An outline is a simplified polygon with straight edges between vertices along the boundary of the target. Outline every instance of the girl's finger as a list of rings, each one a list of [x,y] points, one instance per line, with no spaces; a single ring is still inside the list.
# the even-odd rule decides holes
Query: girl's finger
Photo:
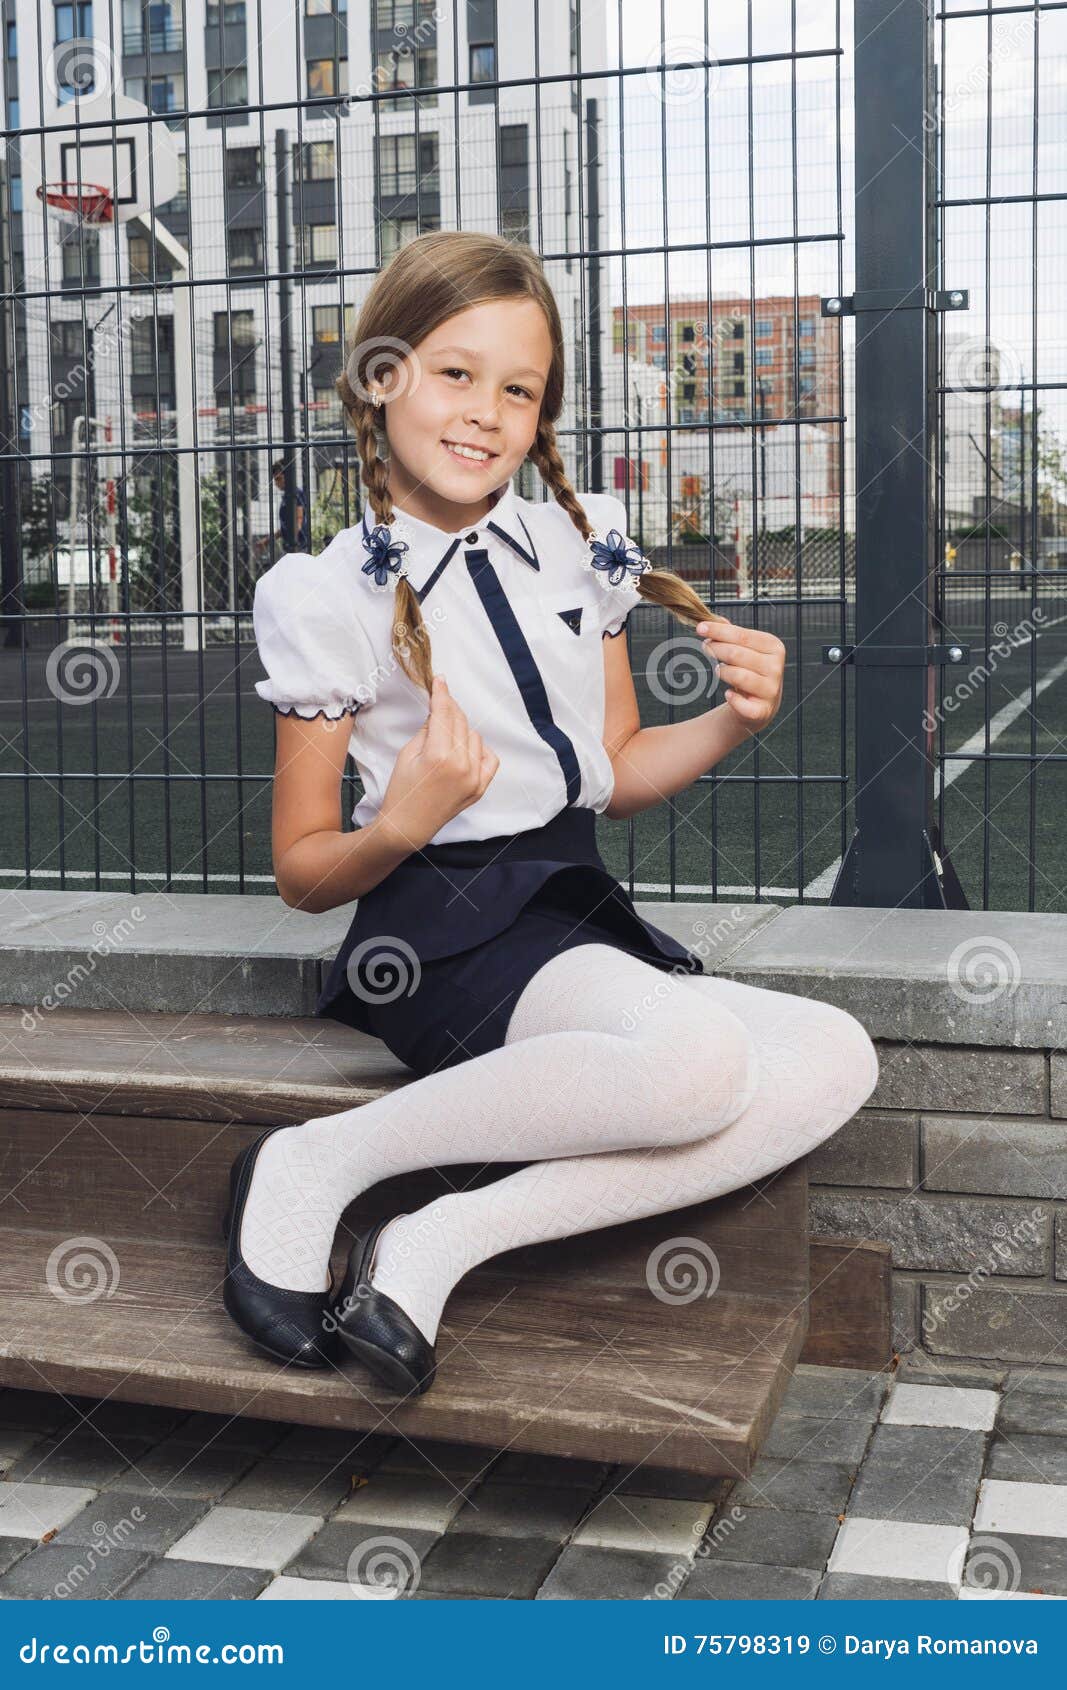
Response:
[[[720,677],[731,683],[739,690],[746,694],[762,698],[773,698],[777,692],[777,686],[771,679],[757,672],[738,665],[720,664],[719,669]]]

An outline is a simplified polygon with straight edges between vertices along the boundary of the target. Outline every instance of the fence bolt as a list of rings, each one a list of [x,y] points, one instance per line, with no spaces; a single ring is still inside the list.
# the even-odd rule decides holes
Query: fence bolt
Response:
[[[963,293],[959,290],[955,290],[950,293],[950,302],[954,307],[958,307],[962,305],[964,297]]]
[[[828,314],[840,314],[842,307],[842,300],[837,297],[832,297],[827,300],[826,307]]]
[[[961,661],[964,655],[961,647],[957,645],[949,646],[948,655],[950,662],[957,663]]]
[[[841,646],[830,646],[827,653],[828,659],[832,662],[836,662],[840,660],[843,654]]]

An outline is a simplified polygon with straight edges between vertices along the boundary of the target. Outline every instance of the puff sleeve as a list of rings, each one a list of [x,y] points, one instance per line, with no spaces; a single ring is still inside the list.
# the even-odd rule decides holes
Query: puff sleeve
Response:
[[[637,588],[635,577],[628,573],[623,580],[613,587],[608,581],[606,572],[593,570],[598,582],[601,632],[603,637],[614,637],[622,633],[633,609],[642,602],[642,596]],[[604,515],[600,517],[597,532],[605,541],[610,530],[615,530],[625,538],[627,546],[639,552],[640,548],[626,533],[627,514],[625,506],[621,500],[609,495],[603,495]]]
[[[253,630],[260,659],[268,677],[255,683],[255,691],[279,713],[295,714],[308,719],[321,715],[334,719],[357,712],[375,701],[373,650],[368,635],[360,623],[346,578],[325,557],[291,552],[284,555],[256,581],[253,602]]]

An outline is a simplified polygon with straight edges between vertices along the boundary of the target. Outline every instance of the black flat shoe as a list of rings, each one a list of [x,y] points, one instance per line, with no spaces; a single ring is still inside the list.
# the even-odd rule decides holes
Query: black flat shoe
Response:
[[[356,1236],[333,1310],[338,1336],[345,1347],[391,1390],[404,1395],[425,1393],[434,1382],[436,1367],[435,1349],[396,1301],[370,1283],[378,1239],[392,1217],[386,1216],[365,1233]]]
[[[276,1286],[254,1275],[241,1254],[239,1243],[243,1213],[258,1152],[269,1135],[281,1128],[269,1127],[236,1157],[230,1172],[230,1205],[223,1222],[223,1231],[228,1240],[227,1268],[222,1297],[227,1312],[246,1335],[275,1358],[296,1366],[318,1368],[335,1365],[344,1355],[328,1312],[333,1293],[333,1278],[322,1292],[297,1291]]]

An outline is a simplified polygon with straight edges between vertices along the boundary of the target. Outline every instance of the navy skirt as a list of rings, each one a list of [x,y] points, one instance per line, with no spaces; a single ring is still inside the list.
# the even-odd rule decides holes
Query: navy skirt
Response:
[[[539,968],[552,957],[583,943],[610,945],[664,970],[701,973],[701,958],[640,916],[625,890],[605,866],[597,849],[594,810],[571,806],[539,827],[479,840],[430,845],[408,857],[359,900],[350,928],[329,970],[314,1012],[378,1037],[394,1055],[421,1076],[502,1046],[518,995]]]

